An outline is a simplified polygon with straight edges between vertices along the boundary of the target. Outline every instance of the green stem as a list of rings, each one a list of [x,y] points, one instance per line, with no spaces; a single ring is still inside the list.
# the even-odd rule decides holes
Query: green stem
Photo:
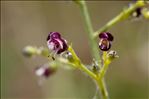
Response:
[[[101,70],[99,75],[99,79],[102,79],[104,76],[109,66],[109,64],[104,64],[102,69]]]
[[[104,84],[104,79],[101,78],[100,75],[97,74],[97,75],[91,71],[84,65],[82,63],[80,60],[71,46],[69,46],[68,50],[70,51],[72,55],[74,60],[73,63],[75,66],[76,64],[76,67],[87,74],[93,79],[97,82],[98,88],[99,88],[103,99],[108,99],[108,94],[105,83]],[[106,71],[106,69],[102,69],[105,71]]]
[[[72,55],[74,60],[73,63],[73,64],[77,66],[77,68],[89,75],[91,78],[95,80],[98,86],[98,88],[99,88],[103,99],[108,99],[108,94],[105,83],[104,84],[104,79],[101,78],[100,75],[97,74],[97,75],[91,71],[84,65],[82,63],[80,60],[71,46],[69,46],[68,50],[70,51]],[[102,70],[107,71],[105,69]],[[96,95],[98,95],[97,93]]]
[[[91,22],[88,10],[86,4],[84,0],[80,1],[80,8],[83,15],[83,17],[85,24],[88,35],[89,41],[91,42],[89,42],[91,47],[91,51],[93,56],[96,60],[100,60],[100,57],[98,53],[99,53],[99,52],[98,48],[97,43],[93,38],[93,33],[94,33]]]
[[[121,21],[128,18],[135,9],[139,7],[145,6],[145,2],[142,0],[143,1],[140,0],[138,1],[134,4],[132,5],[127,9],[126,9],[123,11],[118,15],[111,20],[104,26],[102,27],[94,33],[93,37],[96,38],[99,34],[100,33],[106,31],[112,26]]]
[[[91,71],[83,64],[82,63],[76,54],[72,47],[73,46],[69,46],[68,50],[70,51],[73,57],[74,62],[72,63],[78,67],[76,68],[78,68],[89,75],[91,78],[96,79],[97,79],[97,76]]]
[[[104,82],[104,79],[97,79],[96,81],[98,86],[100,87],[100,93],[102,94],[102,98],[104,99],[108,99],[109,97],[108,98],[108,93],[106,89],[106,86]]]
[[[80,69],[85,72],[91,77],[94,79],[97,79],[97,76],[87,68],[85,68],[87,67],[82,64],[80,64]]]

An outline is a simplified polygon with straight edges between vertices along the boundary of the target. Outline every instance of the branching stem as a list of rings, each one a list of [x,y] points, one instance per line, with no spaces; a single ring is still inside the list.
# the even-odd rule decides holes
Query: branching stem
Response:
[[[99,51],[98,52],[98,47],[96,41],[93,39],[96,38],[99,34],[100,33],[105,31],[115,24],[123,20],[128,18],[131,14],[137,7],[141,7],[145,5],[144,1],[138,1],[127,9],[126,9],[123,11],[117,16],[110,21],[104,26],[98,30],[93,34],[93,29],[90,18],[86,3],[84,0],[80,0],[82,1],[77,1],[78,5],[79,4],[82,15],[83,13],[83,18],[85,22],[86,29],[88,34],[89,40],[90,45],[92,50],[91,49],[93,57],[95,57],[96,60],[100,60],[100,57],[98,53]],[[103,67],[101,69],[101,65],[99,63],[99,68],[100,66],[101,70],[99,74],[93,73],[95,74],[89,72],[88,70],[84,65],[80,64],[81,69],[92,77],[93,77],[95,81],[96,80],[98,86],[102,95],[103,99],[108,99],[108,92],[105,86],[104,80],[104,76],[108,68],[109,63],[104,63]],[[95,77],[93,76],[96,75]]]

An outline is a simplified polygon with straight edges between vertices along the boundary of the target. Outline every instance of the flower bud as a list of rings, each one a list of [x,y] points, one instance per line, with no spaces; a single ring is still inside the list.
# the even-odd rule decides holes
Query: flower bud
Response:
[[[37,48],[36,47],[28,46],[24,48],[23,51],[24,56],[29,57],[31,57],[37,53]]]
[[[105,64],[109,65],[113,60],[114,59],[120,57],[118,56],[116,51],[110,50],[112,51],[110,51],[106,53],[105,54],[103,58],[104,60],[104,64]]]
[[[107,55],[108,57],[108,59],[112,60],[112,59],[120,57],[117,55],[117,52],[113,50],[112,50],[110,51],[109,51]]]
[[[72,54],[73,53],[67,52],[65,55],[66,59],[67,59],[71,62],[75,61],[74,60]]]

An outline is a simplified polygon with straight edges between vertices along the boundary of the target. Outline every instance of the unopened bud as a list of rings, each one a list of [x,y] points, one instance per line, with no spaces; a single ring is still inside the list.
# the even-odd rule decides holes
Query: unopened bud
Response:
[[[28,46],[24,48],[23,51],[24,56],[28,57],[32,57],[33,55],[37,53],[37,48],[30,46]]]
[[[112,50],[108,52],[108,58],[111,59],[118,58],[120,56],[118,56],[116,51]]]

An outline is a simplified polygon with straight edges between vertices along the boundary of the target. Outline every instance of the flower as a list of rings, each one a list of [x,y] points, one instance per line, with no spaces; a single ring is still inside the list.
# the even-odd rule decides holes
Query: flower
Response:
[[[114,38],[111,33],[107,32],[103,32],[99,34],[100,41],[99,42],[99,48],[103,51],[108,51],[111,47],[111,43],[114,39]]]
[[[35,74],[40,77],[44,77],[47,78],[54,73],[55,73],[56,69],[56,68],[53,67],[46,64],[46,65],[41,66],[36,68],[35,70]]]
[[[47,44],[49,49],[53,51],[57,54],[60,54],[68,49],[67,42],[65,39],[61,38],[61,37],[60,33],[56,32],[50,32],[47,38]]]

